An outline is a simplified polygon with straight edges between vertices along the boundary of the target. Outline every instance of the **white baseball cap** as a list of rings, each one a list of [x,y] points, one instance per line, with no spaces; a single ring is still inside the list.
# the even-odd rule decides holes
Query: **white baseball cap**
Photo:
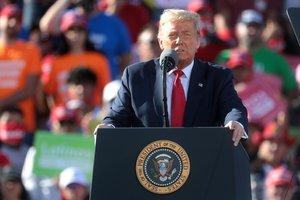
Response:
[[[114,99],[117,95],[117,93],[121,85],[121,81],[119,80],[114,80],[106,84],[103,90],[103,101],[104,103],[108,103]]]
[[[84,186],[88,186],[88,182],[86,177],[82,170],[80,168],[74,167],[70,167],[65,169],[60,173],[59,180],[59,187],[61,188],[65,188],[71,184],[76,183]]]
[[[264,22],[262,14],[255,10],[249,9],[248,10],[244,10],[241,14],[239,18],[239,22],[244,24],[248,25],[252,23],[258,24],[263,26]]]

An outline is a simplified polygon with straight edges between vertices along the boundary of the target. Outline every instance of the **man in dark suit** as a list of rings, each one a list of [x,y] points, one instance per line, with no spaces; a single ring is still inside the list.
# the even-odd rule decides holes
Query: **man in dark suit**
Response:
[[[161,50],[170,49],[175,50],[178,55],[179,59],[178,63],[174,69],[168,72],[166,80],[167,91],[168,112],[170,116],[171,127],[178,127],[225,126],[232,130],[233,134],[232,140],[236,146],[242,137],[247,138],[246,130],[248,125],[247,112],[236,92],[234,88],[232,80],[233,76],[229,69],[195,59],[194,56],[200,44],[200,38],[199,34],[200,26],[199,15],[196,13],[178,9],[168,9],[163,12],[160,19],[158,38]],[[156,58],[152,60],[131,65],[126,68],[123,74],[122,81],[122,85],[115,100],[112,105],[111,110],[109,114],[97,128],[118,127],[161,127],[164,125],[163,108],[163,73],[160,67],[159,60],[160,59]],[[184,104],[177,103],[173,105],[180,97],[173,98],[173,87],[175,79],[180,79],[179,82],[184,100]],[[175,75],[180,71],[181,76]],[[173,116],[179,110],[180,113]]]

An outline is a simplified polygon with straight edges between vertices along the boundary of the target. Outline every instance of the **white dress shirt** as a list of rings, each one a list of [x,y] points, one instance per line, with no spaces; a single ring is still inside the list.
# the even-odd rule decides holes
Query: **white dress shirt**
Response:
[[[174,69],[169,71],[167,74],[166,85],[167,83],[167,102],[168,110],[169,122],[170,124],[171,116],[171,103],[173,84],[175,79],[175,75],[173,72],[178,68],[174,68]],[[184,68],[182,70],[184,74],[180,77],[181,83],[183,87],[185,95],[186,101],[187,99],[187,94],[189,86],[190,79],[192,68],[194,64],[194,59],[191,64]],[[241,138],[247,139],[248,137],[247,133],[245,132],[244,131],[244,136]],[[238,122],[242,127],[244,126],[242,124]]]
[[[168,72],[167,77],[166,83],[167,85],[167,95],[168,113],[170,117],[171,115],[171,102],[173,85],[175,78],[175,74],[173,73],[177,68],[174,69]],[[184,74],[180,77],[181,83],[183,87],[185,95],[186,100],[187,99],[187,95],[190,79],[192,69],[194,62],[194,60],[192,63],[183,69],[182,70]]]

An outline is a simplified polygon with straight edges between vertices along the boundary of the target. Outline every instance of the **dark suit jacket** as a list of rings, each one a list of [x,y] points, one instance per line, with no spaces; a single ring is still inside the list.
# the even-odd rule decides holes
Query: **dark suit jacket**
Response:
[[[201,127],[220,126],[225,124],[231,120],[239,121],[247,131],[248,122],[247,117],[247,112],[236,92],[232,80],[233,77],[230,69],[215,65],[195,59],[190,79],[184,121],[184,127]],[[124,72],[122,78],[122,85],[115,100],[112,105],[109,115],[104,119],[103,123],[108,124],[112,124],[117,127],[162,127],[164,123],[163,112],[163,92],[162,71],[159,66],[159,59],[157,58],[146,62],[137,63],[127,67]]]

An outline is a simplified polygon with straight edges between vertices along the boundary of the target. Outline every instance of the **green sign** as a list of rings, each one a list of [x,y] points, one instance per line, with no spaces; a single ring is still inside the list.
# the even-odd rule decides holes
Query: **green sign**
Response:
[[[78,167],[82,169],[85,173],[87,178],[90,180],[92,179],[92,174],[94,154],[94,138],[91,136],[86,136],[79,134],[70,134],[56,135],[50,132],[44,131],[38,131],[35,136],[34,145],[36,149],[36,154],[34,160],[34,164],[33,173],[39,176],[47,176],[49,177],[58,176],[60,172],[64,169],[68,167]]]

